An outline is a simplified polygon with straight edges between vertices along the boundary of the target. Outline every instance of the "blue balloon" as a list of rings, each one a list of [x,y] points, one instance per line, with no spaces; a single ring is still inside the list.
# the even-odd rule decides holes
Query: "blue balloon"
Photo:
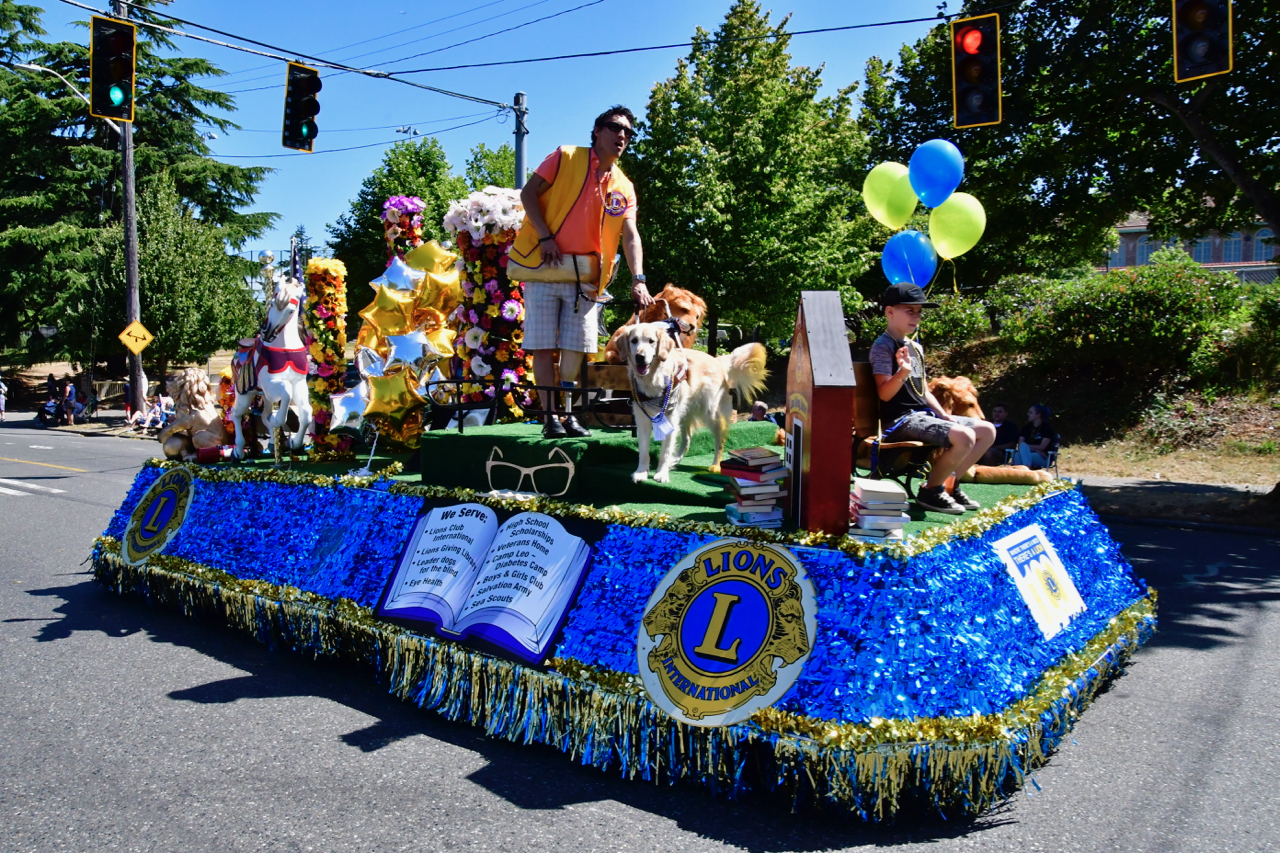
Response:
[[[909,178],[912,188],[927,207],[936,208],[946,201],[959,185],[964,177],[964,162],[962,154],[953,143],[942,139],[933,139],[919,146],[913,154],[909,163]]]
[[[882,267],[886,276],[891,284],[909,282],[923,287],[931,281],[937,268],[937,254],[928,236],[916,230],[908,230],[897,233],[890,238],[882,253]]]

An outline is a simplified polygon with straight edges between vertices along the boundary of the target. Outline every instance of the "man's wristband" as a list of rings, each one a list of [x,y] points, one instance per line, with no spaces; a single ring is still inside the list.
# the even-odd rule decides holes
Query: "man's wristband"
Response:
[[[540,238],[539,243],[543,243],[549,241],[554,241],[554,236],[547,236],[549,237]]]

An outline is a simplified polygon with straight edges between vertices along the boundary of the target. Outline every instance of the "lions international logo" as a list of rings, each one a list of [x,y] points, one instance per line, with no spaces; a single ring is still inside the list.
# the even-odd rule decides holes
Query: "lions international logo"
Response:
[[[125,530],[122,552],[122,557],[128,565],[138,565],[150,556],[163,550],[182,525],[191,502],[193,483],[192,475],[185,467],[170,469],[150,487],[136,507]]]
[[[656,588],[646,607],[638,638],[638,660],[641,677],[651,700],[674,718],[693,725],[718,727],[748,719],[755,711],[778,701],[797,679],[812,648],[816,625],[813,589],[800,563],[783,547],[727,539],[714,542],[679,561]]]
[[[621,192],[617,190],[611,190],[605,195],[604,202],[604,209],[607,214],[611,216],[620,216],[625,213],[628,208],[628,201],[625,195]]]

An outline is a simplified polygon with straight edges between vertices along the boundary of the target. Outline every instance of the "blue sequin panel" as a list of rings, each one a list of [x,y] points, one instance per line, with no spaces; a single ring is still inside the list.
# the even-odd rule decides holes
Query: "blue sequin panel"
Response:
[[[1043,671],[1082,646],[1117,614],[1145,593],[1104,526],[1077,492],[1062,492],[994,527],[978,538],[954,541],[903,562],[876,555],[862,562],[834,550],[792,547],[813,583],[818,604],[818,637],[800,680],[778,706],[794,712],[842,722],[864,722],[873,717],[955,716],[997,711],[1022,697]],[[638,672],[635,649],[641,613],[653,588],[673,563],[713,538],[615,525],[598,546],[591,569],[555,654],[634,674]],[[1041,524],[1089,608],[1050,641],[1045,640],[991,543],[1032,523]]]
[[[950,542],[906,561],[875,554],[861,562],[837,550],[792,547],[816,588],[818,635],[800,680],[778,705],[787,710],[827,720],[862,723],[873,717],[953,716],[997,711],[1022,697],[1044,670],[1085,645],[1116,614],[1139,599],[1145,592],[1108,532],[1077,491],[1059,493],[1001,523],[978,537]],[[165,552],[248,578],[374,606],[423,501],[384,490],[197,481],[186,523]],[[583,586],[554,654],[623,672],[637,673],[636,644],[642,608],[669,566],[717,537],[612,524],[596,546]],[[1041,524],[1089,608],[1050,641],[1045,640],[991,543],[1032,523]],[[105,533],[120,538],[135,503],[161,472],[144,468]]]

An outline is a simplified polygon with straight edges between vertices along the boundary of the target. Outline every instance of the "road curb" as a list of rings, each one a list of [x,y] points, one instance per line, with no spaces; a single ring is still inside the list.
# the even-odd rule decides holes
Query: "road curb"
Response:
[[[1222,532],[1280,538],[1280,529],[1207,522],[1202,522],[1135,516],[1129,516],[1099,513],[1099,518],[1108,524],[1126,524],[1139,526],[1156,527],[1212,532]]]

